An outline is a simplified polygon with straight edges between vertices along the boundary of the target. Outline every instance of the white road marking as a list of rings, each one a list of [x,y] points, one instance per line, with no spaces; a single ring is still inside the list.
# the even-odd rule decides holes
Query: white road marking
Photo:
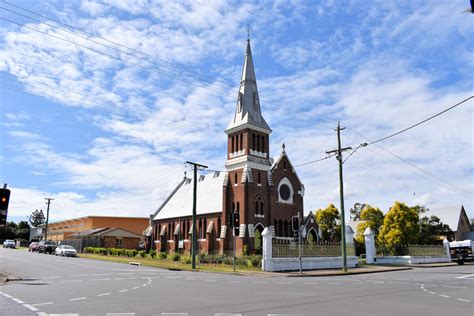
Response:
[[[215,313],[215,316],[240,316],[243,314],[237,313]]]
[[[147,284],[142,284],[142,288],[143,287],[147,286]]]
[[[49,305],[53,304],[53,302],[44,302],[46,303],[31,304],[32,306],[36,306]]]
[[[132,273],[116,273],[119,275],[130,275],[134,273]]]
[[[442,287],[451,288],[460,288],[465,289],[468,287],[458,286],[451,286],[447,285]]]
[[[14,297],[8,294],[4,293],[3,292],[3,296],[4,296],[11,299],[12,298]]]
[[[36,315],[39,316],[47,316],[49,315],[43,312],[40,312]]]
[[[434,295],[435,294],[437,293],[430,291],[429,292],[429,293]]]
[[[107,313],[107,316],[113,316],[118,315],[116,316],[121,315],[135,315],[135,313]]]
[[[52,316],[78,316],[80,315],[76,313],[72,314],[73,313],[67,314],[48,314],[44,313],[41,315]]]
[[[470,279],[470,277],[474,276],[474,274],[470,274],[468,275],[457,277],[457,279]]]
[[[39,310],[31,305],[27,304],[23,304],[23,306],[31,310],[32,311],[39,311]]]
[[[125,289],[117,291],[121,293],[123,292],[127,292],[128,290],[129,289]]]
[[[17,298],[12,298],[10,299],[17,303],[22,304],[23,304],[26,303],[21,300]]]
[[[82,300],[86,299],[86,297],[81,297],[77,298],[69,299],[69,301],[73,301]]]
[[[450,298],[450,296],[444,295],[440,294],[442,295],[440,295],[441,297]]]
[[[131,289],[138,289],[140,287],[134,287]]]
[[[161,315],[188,315],[188,313],[181,313],[177,312],[177,313],[170,312],[166,313],[168,312],[162,312]]]
[[[98,296],[103,296],[110,295],[110,293],[103,293],[101,294],[96,295]]]
[[[470,302],[470,300],[462,299],[458,298],[457,300],[465,302]]]

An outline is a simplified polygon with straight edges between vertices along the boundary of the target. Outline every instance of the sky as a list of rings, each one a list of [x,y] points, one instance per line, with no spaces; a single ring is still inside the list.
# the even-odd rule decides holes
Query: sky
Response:
[[[0,183],[7,183],[12,192],[8,220],[24,220],[36,209],[46,210],[44,197],[51,197],[50,221],[90,215],[109,215],[146,217],[153,213],[190,168],[184,165],[185,160],[197,161],[215,170],[225,170],[227,137],[224,131],[234,114],[249,25],[251,43],[262,113],[273,131],[270,137],[270,156],[279,156],[283,141],[293,166],[320,159],[337,146],[335,128],[339,120],[345,129],[341,132],[342,146],[357,148],[359,144],[376,140],[408,127],[473,95],[474,51],[474,16],[466,11],[470,1],[220,1],[151,1],[143,0],[21,1],[0,1]],[[472,99],[438,117],[399,135],[355,151],[344,164],[344,182],[346,214],[355,202],[371,204],[386,212],[395,201],[424,206],[455,229],[462,204],[470,217],[474,217],[474,112]],[[337,160],[333,158],[295,168],[305,187],[304,205],[305,213],[334,204],[339,207],[339,178]]]

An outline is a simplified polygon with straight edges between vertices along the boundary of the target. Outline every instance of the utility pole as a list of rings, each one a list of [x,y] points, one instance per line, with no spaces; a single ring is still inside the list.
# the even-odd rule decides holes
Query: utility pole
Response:
[[[302,256],[301,252],[302,234],[302,227],[301,223],[302,223],[301,217],[301,213],[299,210],[298,215],[298,239],[299,261],[300,277],[302,274]]]
[[[49,215],[50,203],[51,200],[55,200],[52,198],[45,198],[46,201],[47,199],[47,212],[46,223],[45,240],[47,240],[48,232]]]
[[[193,186],[193,206],[192,223],[193,221],[192,228],[192,263],[192,269],[196,269],[196,248],[197,244],[196,227],[196,220],[197,186],[197,171],[198,167],[204,168],[208,168],[207,166],[192,162],[186,160],[186,164],[189,164],[193,166],[194,175]]]
[[[347,255],[346,251],[345,228],[345,222],[344,203],[343,180],[343,163],[342,154],[344,151],[351,150],[351,147],[341,148],[340,131],[346,129],[340,127],[340,123],[338,120],[338,124],[336,129],[337,133],[338,143],[338,147],[336,150],[326,151],[327,154],[337,153],[336,157],[339,163],[339,171],[340,193],[341,220],[341,237],[343,264],[343,272],[347,272]]]

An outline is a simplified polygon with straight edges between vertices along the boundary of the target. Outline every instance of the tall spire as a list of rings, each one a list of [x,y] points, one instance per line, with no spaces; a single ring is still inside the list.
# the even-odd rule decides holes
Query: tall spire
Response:
[[[227,127],[226,132],[229,133],[242,128],[251,127],[267,133],[272,131],[262,116],[261,111],[254,67],[250,44],[250,39],[247,39],[247,44],[239,91],[235,114],[233,119]]]

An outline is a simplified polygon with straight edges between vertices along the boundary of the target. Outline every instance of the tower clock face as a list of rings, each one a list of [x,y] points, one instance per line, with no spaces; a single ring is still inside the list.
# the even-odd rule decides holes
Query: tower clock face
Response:
[[[286,184],[282,184],[279,189],[279,194],[281,199],[285,201],[287,201],[290,197],[291,192],[289,186]]]

